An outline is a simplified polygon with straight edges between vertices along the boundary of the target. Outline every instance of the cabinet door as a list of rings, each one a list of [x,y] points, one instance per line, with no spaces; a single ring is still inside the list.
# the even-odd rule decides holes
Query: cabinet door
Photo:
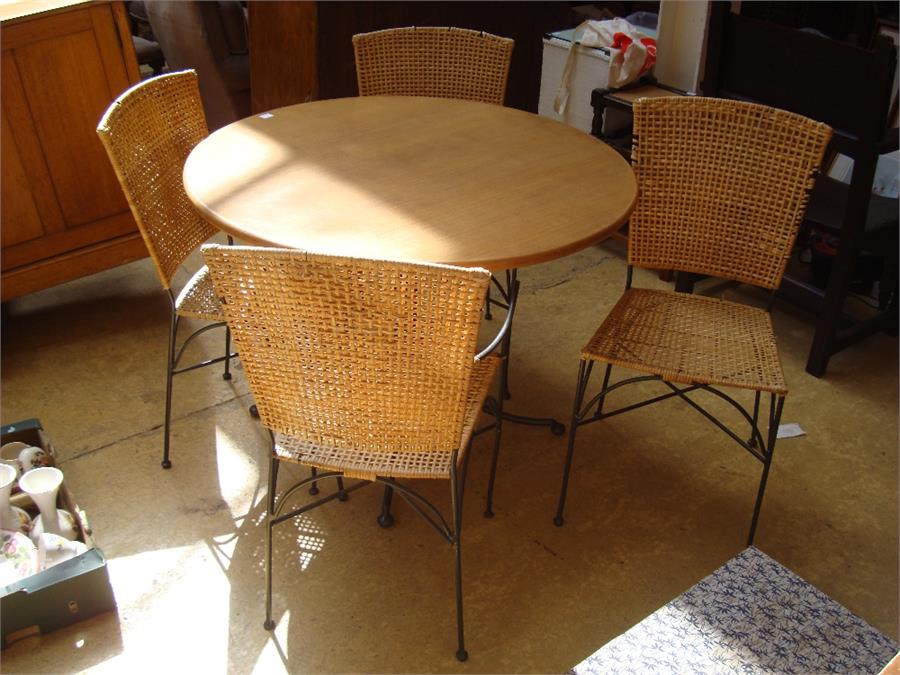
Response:
[[[43,232],[42,220],[36,202],[36,198],[30,187],[23,159],[12,132],[6,110],[2,114],[2,138],[0,142],[2,177],[0,184],[0,218],[3,225],[0,229],[0,243],[3,248],[42,236]]]
[[[87,4],[61,13],[35,17],[3,28],[2,74],[3,130],[3,228],[4,268],[19,265],[118,236],[135,229],[126,202],[95,130],[102,113],[115,97],[139,77],[136,69],[124,56],[117,18],[123,7],[114,3]]]

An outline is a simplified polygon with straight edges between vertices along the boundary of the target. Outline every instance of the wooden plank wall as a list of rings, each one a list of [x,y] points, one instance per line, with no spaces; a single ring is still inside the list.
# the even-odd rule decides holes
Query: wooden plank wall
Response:
[[[317,71],[316,38],[317,2],[308,2],[256,0],[248,4],[250,45],[251,93],[251,111],[255,114],[278,107],[317,99],[316,85]]]

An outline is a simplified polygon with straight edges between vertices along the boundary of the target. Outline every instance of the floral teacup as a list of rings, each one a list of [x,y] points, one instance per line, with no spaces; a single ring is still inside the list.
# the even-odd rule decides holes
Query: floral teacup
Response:
[[[20,469],[23,474],[32,469],[53,465],[53,459],[51,455],[40,447],[32,446],[28,446],[21,450],[18,456],[18,461]]]
[[[28,537],[19,532],[0,530],[0,586],[4,586],[36,573],[38,569],[36,548]]]

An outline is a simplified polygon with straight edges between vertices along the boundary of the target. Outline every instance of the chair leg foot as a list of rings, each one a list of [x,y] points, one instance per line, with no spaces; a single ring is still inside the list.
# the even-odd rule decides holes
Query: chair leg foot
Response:
[[[166,469],[170,469],[172,465],[171,461],[167,459],[166,459],[161,462],[161,464],[162,468]]]
[[[264,623],[263,626],[265,630],[270,631],[274,630],[275,626],[276,626],[275,622],[271,619],[267,619]]]
[[[254,404],[249,407],[249,413],[253,419],[258,419],[260,418],[257,406]]]
[[[566,426],[559,422],[553,421],[550,427],[551,433],[556,436],[561,436],[565,434],[566,430]]]
[[[465,662],[468,658],[468,654],[466,650],[462,649],[461,649],[456,652],[456,658],[461,662]]]
[[[494,513],[491,509],[486,509],[484,512],[484,517],[487,518],[493,518],[495,514]]]
[[[232,375],[230,372],[226,372],[222,374],[222,378],[227,381],[232,379]]]
[[[553,522],[555,526],[559,527],[563,526],[564,522],[563,518],[559,516],[555,516],[553,520]]]
[[[394,523],[394,518],[391,512],[391,507],[394,489],[389,485],[385,485],[382,501],[382,511],[376,519],[377,523],[383,528],[390,528]]]

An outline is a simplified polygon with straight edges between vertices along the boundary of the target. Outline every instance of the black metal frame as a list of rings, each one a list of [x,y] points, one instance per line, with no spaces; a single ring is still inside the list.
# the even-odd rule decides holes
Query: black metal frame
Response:
[[[494,299],[489,290],[485,310],[485,319],[492,320],[491,305],[495,305],[507,311],[507,318],[511,314],[509,309],[518,299],[519,283],[517,279],[517,269],[513,268],[505,271],[505,284],[498,279],[496,275],[492,275],[492,283],[499,293],[500,299]],[[504,420],[514,423],[535,426],[549,426],[553,435],[562,436],[565,432],[566,428],[564,424],[552,418],[539,418],[514,414],[507,412],[501,412]],[[500,353],[504,360],[503,369],[501,375],[501,390],[504,399],[511,399],[508,383],[509,379],[509,357],[511,346],[512,329],[511,322],[508,327],[499,331],[497,336],[503,336]]]
[[[500,283],[493,274],[490,282],[496,286],[502,300],[496,300],[491,297],[489,288],[486,300],[485,311],[486,318],[490,317],[490,304],[497,305],[506,311],[506,316],[502,325],[493,339],[475,358],[480,360],[499,348],[499,356],[502,360],[497,396],[488,396],[484,404],[483,411],[495,417],[495,422],[475,431],[472,438],[490,429],[495,428],[495,439],[485,505],[484,516],[490,518],[494,516],[492,507],[501,438],[503,420],[519,423],[540,425],[549,424],[560,424],[554,420],[529,418],[511,414],[504,411],[504,400],[510,398],[508,386],[509,357],[511,345],[512,324],[517,304],[520,284],[517,278],[517,269],[506,270],[506,286]]]
[[[770,393],[767,434],[765,442],[759,424],[761,391],[755,391],[753,411],[752,415],[737,401],[712,385],[695,383],[679,387],[657,375],[644,375],[631,377],[609,385],[613,365],[607,363],[600,391],[584,405],[584,399],[595,361],[583,359],[580,361],[558,508],[554,520],[555,526],[562,526],[564,522],[563,515],[567,493],[577,428],[604,419],[674,397],[680,398],[714,424],[763,464],[763,468],[747,542],[747,546],[752,545],[776,442],[785,396]],[[695,391],[702,391],[714,394],[729,404],[743,416],[750,426],[750,436],[746,441],[697,402],[686,395]],[[669,392],[604,413],[603,407],[607,394],[626,385],[647,381],[660,381],[669,388]],[[630,288],[633,275],[633,266],[629,265],[627,269],[626,289]],[[774,291],[766,309],[770,312],[774,296]],[[589,411],[596,405],[596,411],[589,416]]]
[[[349,493],[377,482],[385,485],[383,509],[393,524],[393,517],[390,513],[390,501],[395,490],[412,507],[414,511],[454,548],[458,648],[456,654],[457,660],[464,661],[468,658],[464,643],[461,558],[461,520],[464,489],[471,449],[471,440],[462,460],[461,477],[457,468],[458,449],[452,452],[450,470],[452,526],[448,523],[437,507],[417,492],[389,477],[377,476],[371,481],[362,480],[345,488],[343,484],[344,473],[340,471],[314,472],[310,476],[295,483],[283,493],[280,499],[276,498],[277,477],[280,460],[275,453],[275,442],[272,436],[272,456],[270,464],[266,543],[266,617],[263,628],[271,631],[276,627],[272,617],[272,567],[273,529],[275,525],[312,510],[335,499],[345,501]],[[337,490],[315,501],[285,513],[281,513],[290,498],[306,485],[335,476],[338,482]],[[495,424],[476,431],[474,436],[495,426],[500,427],[499,421]]]
[[[171,413],[173,393],[173,376],[179,374],[225,361],[225,365],[222,377],[226,380],[231,380],[230,360],[238,355],[231,351],[231,337],[230,330],[224,322],[217,322],[209,323],[190,334],[176,351],[177,334],[181,318],[176,311],[176,298],[171,289],[167,289],[171,312],[168,350],[167,357],[167,374],[164,431],[164,441],[163,458],[161,464],[164,469],[171,469],[170,452]],[[203,361],[181,368],[177,367],[188,345],[199,335],[209,330],[221,327],[225,327],[225,355]]]

